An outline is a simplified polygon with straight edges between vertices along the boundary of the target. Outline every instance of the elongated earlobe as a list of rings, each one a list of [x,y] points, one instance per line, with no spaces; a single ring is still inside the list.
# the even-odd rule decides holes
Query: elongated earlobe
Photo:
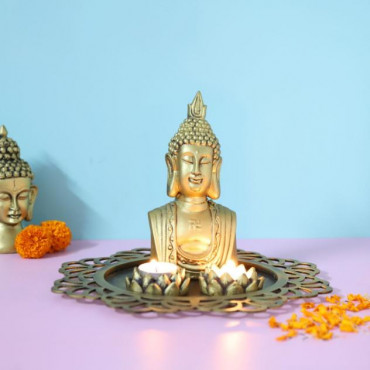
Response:
[[[222,158],[220,157],[213,165],[212,169],[212,173],[211,184],[208,190],[207,195],[212,199],[218,199],[220,196],[220,171],[222,162]]]
[[[31,221],[33,217],[33,214],[34,204],[37,197],[38,191],[38,187],[34,185],[32,185],[30,189],[30,194],[28,210],[27,214],[25,218],[26,221]]]
[[[167,193],[169,197],[176,197],[178,194],[180,189],[179,184],[178,177],[178,173],[176,163],[176,158],[175,156],[171,156],[168,154],[166,154],[165,159],[167,167],[168,172],[167,183]]]

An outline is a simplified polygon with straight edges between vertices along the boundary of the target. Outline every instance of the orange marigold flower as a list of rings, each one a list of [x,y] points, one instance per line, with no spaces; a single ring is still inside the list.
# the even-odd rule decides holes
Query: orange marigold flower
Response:
[[[46,229],[39,226],[33,225],[29,225],[18,234],[15,240],[15,247],[19,255],[24,258],[40,258],[44,256],[51,248],[51,243],[50,232]]]
[[[50,221],[45,221],[41,223],[41,227],[45,228],[45,229],[49,230],[51,237],[51,245],[50,252],[55,252],[63,250],[70,244],[72,236],[71,231],[65,222],[52,220]]]
[[[270,324],[268,325],[272,328],[277,328],[281,325],[275,320],[277,319],[273,316],[271,316],[268,323]]]

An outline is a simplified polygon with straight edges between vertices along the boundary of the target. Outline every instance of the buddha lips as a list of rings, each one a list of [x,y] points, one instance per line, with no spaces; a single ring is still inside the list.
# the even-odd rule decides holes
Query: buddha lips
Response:
[[[33,225],[29,225],[18,234],[15,240],[15,247],[18,254],[24,258],[41,258],[47,253],[51,253],[63,250],[70,244],[72,236],[70,229],[63,221],[52,221],[46,221],[41,223],[41,226]]]

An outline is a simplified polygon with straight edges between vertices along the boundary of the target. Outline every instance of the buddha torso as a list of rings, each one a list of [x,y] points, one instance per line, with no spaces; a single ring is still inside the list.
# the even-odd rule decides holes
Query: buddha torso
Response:
[[[207,203],[200,206],[190,207],[177,200],[176,205],[177,211],[176,238],[176,242],[179,255],[180,253],[184,258],[195,259],[201,259],[206,257],[212,251],[212,215]],[[195,209],[188,209],[190,208],[197,208]]]
[[[207,266],[214,264],[221,266],[229,260],[236,257],[236,243],[235,239],[236,225],[236,217],[235,213],[227,208],[208,200],[206,210],[199,212],[184,212],[177,202],[172,202],[148,212],[152,238],[151,245],[151,250],[152,257],[160,261],[175,263],[184,268],[189,272],[196,274],[203,270]]]

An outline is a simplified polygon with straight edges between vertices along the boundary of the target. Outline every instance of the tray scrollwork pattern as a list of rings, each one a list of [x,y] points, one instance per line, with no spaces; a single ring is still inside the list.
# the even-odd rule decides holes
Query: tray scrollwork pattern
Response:
[[[225,312],[260,312],[272,308],[280,307],[286,302],[291,299],[315,297],[319,294],[331,293],[332,289],[328,282],[318,277],[319,271],[314,263],[302,262],[292,259],[270,258],[257,253],[238,250],[238,261],[247,265],[256,266],[257,270],[264,271],[273,276],[274,282],[259,291],[232,296],[211,297],[193,293],[183,297],[167,297],[133,293],[122,286],[110,284],[106,277],[108,272],[138,265],[150,259],[150,251],[146,249],[132,249],[134,250],[118,252],[109,257],[95,258],[87,258],[77,261],[65,262],[59,270],[65,277],[56,281],[51,289],[55,293],[64,294],[72,298],[88,300],[100,300],[110,307],[134,313],[156,312],[161,313],[171,313],[180,311]]]

